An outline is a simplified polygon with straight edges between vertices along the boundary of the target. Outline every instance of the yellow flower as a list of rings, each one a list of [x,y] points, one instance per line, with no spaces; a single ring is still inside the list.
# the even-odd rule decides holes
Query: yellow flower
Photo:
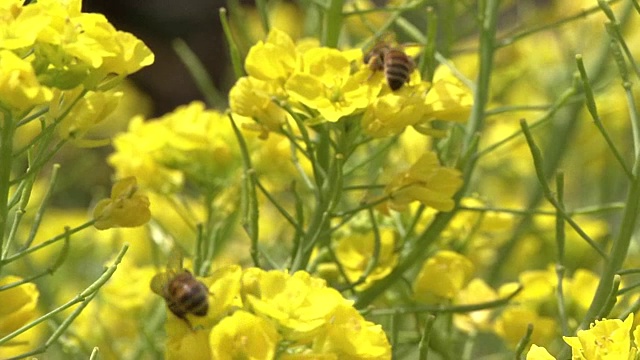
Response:
[[[172,329],[171,323],[168,321],[166,326],[167,332],[167,338],[165,358],[168,360],[180,360],[184,359],[195,360],[207,360],[212,359],[210,345],[210,332],[198,329],[192,330],[185,326],[186,330],[180,331],[178,336]],[[174,317],[176,321],[185,322]]]
[[[78,146],[99,146],[108,144],[109,140],[89,140],[84,138],[86,133],[93,127],[102,121],[115,110],[123,96],[123,92],[97,92],[89,91],[85,96],[80,99],[58,125],[56,129],[61,138],[75,141]],[[66,106],[62,107],[59,106],[65,103],[61,99],[74,99],[82,89],[77,87],[74,91],[69,91],[63,92],[55,89],[54,98],[50,107],[49,115],[55,119],[63,113],[69,110]]]
[[[30,6],[22,6],[23,1],[6,1],[1,5],[0,12],[0,47],[4,49],[15,50],[32,46],[35,42],[40,32],[49,25],[49,17],[40,7],[32,5]]]
[[[453,299],[469,281],[474,271],[473,263],[464,256],[452,251],[444,250],[438,252],[425,261],[418,275],[414,281],[413,288],[414,295],[417,300],[429,303],[439,302]]]
[[[336,255],[346,274],[350,282],[355,282],[363,275],[373,255],[374,249],[374,235],[372,230],[365,233],[354,232],[340,239],[339,240],[335,250]],[[388,228],[384,228],[380,230],[380,248],[376,266],[368,275],[366,279],[357,289],[364,289],[379,279],[383,278],[392,271],[397,262],[397,255],[395,252],[395,231]]]
[[[365,320],[353,307],[342,304],[336,308],[330,321],[327,326],[326,335],[317,340],[313,347],[319,352],[331,354],[336,354],[338,359],[351,360],[363,359],[380,360],[384,360],[391,359],[391,348],[385,333],[380,325],[377,325]]]
[[[144,122],[143,117],[137,116],[131,120],[127,132],[120,134],[114,138],[113,145],[116,151],[109,156],[108,161],[116,170],[116,177],[121,178],[131,176],[135,176],[142,187],[151,189],[162,194],[175,192],[181,187],[184,181],[184,175],[181,171],[168,168],[156,160],[156,155],[160,152],[171,137],[171,130],[158,121],[150,122]]]
[[[533,343],[548,345],[554,339],[558,332],[558,325],[555,319],[550,317],[538,315],[535,311],[521,307],[506,308],[499,316],[494,325],[495,332],[507,342],[510,346],[516,346],[523,336],[526,334],[529,324],[533,324],[533,332],[531,338]]]
[[[110,156],[109,163],[116,168],[117,177],[134,176],[140,180],[141,186],[151,189],[159,193],[171,193],[179,190],[187,179],[208,193],[215,192],[235,181],[235,170],[240,168],[240,158],[235,136],[229,119],[216,111],[206,110],[202,102],[195,101],[190,104],[179,107],[172,112],[152,121],[144,122],[140,117],[132,120],[128,132],[120,135],[114,139],[115,153]]]
[[[418,201],[437,210],[444,211],[451,211],[454,206],[453,196],[462,185],[462,179],[458,170],[451,168],[447,168],[440,166],[439,161],[435,153],[431,152],[427,152],[408,170],[395,176],[389,183],[385,190],[389,197],[389,207],[395,210],[401,211],[406,209],[409,204],[414,201]]]
[[[598,360],[624,360],[629,359],[631,344],[630,332],[633,321],[633,314],[630,314],[624,321],[617,319],[609,319],[597,320],[592,324],[588,330],[579,330],[576,337],[563,337],[566,343],[571,346],[573,359]]]
[[[37,308],[39,293],[34,283],[27,283],[5,290],[0,290],[0,326],[0,339],[25,325],[31,321],[36,319],[38,315]],[[33,328],[27,332],[17,336],[8,342],[0,346],[0,357],[5,358],[14,356],[26,351],[34,349],[38,344],[33,342],[38,340],[34,337]],[[0,279],[0,287],[15,283],[23,279],[16,276],[5,276]]]
[[[400,134],[407,126],[412,126],[418,123],[426,110],[424,104],[424,97],[429,85],[426,83],[419,83],[413,87],[407,85],[396,91],[383,94],[374,100],[364,113],[361,121],[364,132],[373,137],[383,137]]]
[[[280,337],[277,331],[270,322],[260,317],[245,311],[239,310],[224,319],[214,327],[210,334],[209,338],[211,350],[211,358],[218,360],[249,359],[262,360],[269,360],[274,359],[277,347]]]
[[[428,121],[436,119],[461,122],[466,120],[470,113],[473,102],[473,96],[470,90],[465,86],[452,74],[448,67],[442,66],[436,70],[433,81],[433,85],[429,90],[424,100],[427,110],[421,121]]]
[[[556,358],[550,354],[549,353],[544,347],[541,347],[534,344],[532,344],[530,349],[527,354],[526,359],[527,360],[556,360]]]
[[[245,60],[245,69],[250,76],[260,80],[269,81],[276,81],[278,85],[282,85],[293,71],[296,65],[296,50],[292,39],[287,34],[280,30],[276,29],[272,29],[267,38],[266,42],[259,42],[251,48]]]
[[[137,186],[135,177],[130,177],[121,180],[115,183],[112,188],[111,197],[98,202],[94,210],[93,215],[95,222],[94,226],[99,230],[103,230],[115,227],[135,227],[140,226],[148,222],[151,215],[149,209],[150,204],[148,198],[143,195],[137,194]]]
[[[340,118],[354,113],[365,108],[380,90],[380,86],[366,86],[366,80],[369,75],[368,71],[362,70],[351,75],[351,61],[362,61],[362,54],[360,50],[342,52],[336,49],[322,47],[308,50],[302,56],[303,68],[301,72],[296,72],[286,81],[285,88],[291,100],[296,101],[312,109],[317,110],[321,117],[318,121],[337,122]]]
[[[36,77],[36,74],[30,62],[22,59],[9,50],[0,50],[0,106],[10,111],[23,111],[51,100],[52,96],[51,90],[41,84]]]
[[[352,304],[343,298],[335,289],[327,287],[324,280],[311,277],[308,273],[301,271],[291,275],[278,271],[264,271],[254,268],[243,276],[243,286],[246,299],[246,305],[258,315],[271,319],[279,324],[281,334],[289,339],[300,341],[307,340],[316,335],[331,317],[336,307],[342,303]]]
[[[483,280],[479,278],[474,278],[462,289],[458,292],[454,299],[454,304],[459,305],[469,305],[498,300],[498,293]],[[460,329],[469,333],[472,333],[480,329],[488,329],[493,318],[493,314],[492,310],[480,310],[467,313],[457,314],[454,315],[454,324]]]
[[[264,126],[266,131],[274,131],[279,129],[281,125],[285,123],[289,117],[288,113],[275,103],[275,99],[282,99],[286,98],[283,89],[276,86],[273,82],[260,80],[252,77],[241,77],[234,85],[230,91],[229,96],[229,105],[232,112],[239,115],[253,118],[255,121]]]

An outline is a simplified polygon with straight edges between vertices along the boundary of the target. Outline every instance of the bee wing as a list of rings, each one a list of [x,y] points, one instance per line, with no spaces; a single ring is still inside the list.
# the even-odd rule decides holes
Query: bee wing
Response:
[[[177,272],[181,271],[183,268],[183,254],[180,248],[174,246],[171,250],[168,256],[168,260],[167,269]]]
[[[159,295],[164,297],[164,288],[171,278],[171,274],[167,272],[157,273],[151,280],[150,285],[151,290],[155,293]]]

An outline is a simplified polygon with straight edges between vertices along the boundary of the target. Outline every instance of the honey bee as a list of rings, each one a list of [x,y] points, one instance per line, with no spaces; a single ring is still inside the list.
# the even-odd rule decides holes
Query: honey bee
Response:
[[[207,286],[195,278],[192,273],[182,267],[182,255],[176,248],[170,253],[167,271],[156,274],[152,279],[150,285],[153,292],[163,297],[165,300],[169,309],[174,315],[183,320],[191,327],[190,321],[185,316],[189,314],[202,317],[207,315],[209,306],[208,299],[209,292]]]
[[[379,42],[364,56],[364,61],[372,71],[383,71],[387,82],[392,91],[400,89],[403,85],[409,81],[410,75],[416,66],[414,60],[400,47],[395,47],[386,42]]]

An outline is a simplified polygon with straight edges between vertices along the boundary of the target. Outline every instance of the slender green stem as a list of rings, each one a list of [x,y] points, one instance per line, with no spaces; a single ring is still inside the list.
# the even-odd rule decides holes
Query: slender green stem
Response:
[[[614,283],[614,277],[615,277],[625,261],[637,221],[637,215],[640,210],[640,176],[638,175],[640,171],[640,157],[638,157],[635,162],[633,169],[634,178],[631,183],[629,191],[627,195],[626,206],[623,215],[619,234],[614,240],[610,251],[609,260],[605,262],[597,289],[591,304],[580,325],[580,329],[586,329],[591,324],[607,305]]]
[[[0,260],[0,267],[4,265],[12,262],[27,255],[37,251],[66,238],[67,237],[84,229],[94,225],[95,220],[91,220],[87,222],[74,228],[70,229],[64,233],[56,236],[39,244],[24,250]]]
[[[342,26],[343,18],[342,12],[344,0],[329,0],[329,5],[324,14],[324,24],[321,42],[323,46],[332,47],[337,47]]]
[[[605,128],[599,116],[593,92],[581,55],[577,55],[576,60],[579,72],[582,80],[586,103],[587,108],[596,126],[605,140],[610,150],[630,180],[632,177],[631,172],[611,138]]]
[[[8,245],[5,241],[7,233],[9,210],[8,206],[9,194],[11,183],[10,179],[13,161],[12,150],[13,152],[13,138],[15,131],[15,127],[14,120],[11,114],[3,111],[0,115],[2,118],[0,132],[0,221],[0,253],[3,257],[7,252]],[[2,266],[2,262],[0,262],[0,269]]]
[[[257,193],[256,189],[257,185],[257,180],[255,171],[252,166],[250,154],[244,137],[237,126],[231,114],[228,114],[239,145],[243,161],[245,181],[243,185],[243,226],[248,235],[251,240],[251,256],[255,266],[258,267],[260,263],[258,253],[259,227],[258,223],[259,217],[259,211]]]
[[[501,307],[506,305],[522,291],[523,287],[518,287],[517,289],[508,295],[500,299],[491,301],[472,304],[458,305],[447,305],[425,306],[421,306],[401,308],[379,309],[374,309],[370,312],[372,316],[390,315],[397,314],[431,313],[466,313],[475,311],[486,310]]]
[[[230,57],[236,80],[243,76],[244,76],[243,63],[239,50],[233,38],[233,35],[227,19],[226,12],[226,8],[220,8],[219,15],[222,27],[224,33],[229,47]]]
[[[528,324],[526,332],[520,340],[517,345],[514,354],[514,359],[518,360],[522,360],[522,355],[530,342],[534,329],[534,327],[532,323]]]
[[[419,352],[419,360],[428,360],[429,342],[432,331],[436,318],[436,316],[429,314],[426,319],[421,338],[418,346]]]
[[[208,106],[222,110],[227,107],[227,103],[226,99],[216,87],[210,75],[198,57],[184,40],[180,39],[175,39],[172,43],[172,47],[187,69],[194,80],[200,92],[205,98]]]
[[[568,322],[564,297],[563,281],[566,269],[565,266],[565,223],[564,218],[559,210],[556,210],[556,233],[557,255],[558,260],[555,268],[556,272],[557,284],[555,292],[561,330],[563,335],[568,337],[569,333]],[[557,200],[561,208],[564,210],[564,174],[560,171],[556,177]]]
[[[544,197],[553,205],[556,210],[563,218],[593,249],[597,251],[602,258],[606,259],[607,255],[603,249],[581,229],[579,225],[566,213],[556,197],[554,197],[553,193],[546,180],[545,165],[543,161],[542,153],[536,144],[530,130],[525,120],[521,120],[520,124],[532,156],[537,177]]]
[[[514,35],[509,35],[502,38],[497,45],[499,47],[505,47],[534,34],[552,29],[556,29],[565,24],[569,23],[578,19],[583,18],[600,11],[600,7],[597,5],[587,9],[583,10],[575,14],[550,23],[537,26],[531,28]],[[610,0],[607,4],[615,4],[621,0]]]

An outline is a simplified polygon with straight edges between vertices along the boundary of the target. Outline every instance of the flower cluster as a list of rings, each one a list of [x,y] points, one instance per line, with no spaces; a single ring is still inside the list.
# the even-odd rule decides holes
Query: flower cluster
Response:
[[[263,359],[274,359],[276,354],[282,359],[316,358],[363,359],[391,359],[391,349],[385,333],[380,326],[365,320],[352,305],[351,301],[346,300],[336,290],[326,286],[325,282],[302,271],[291,274],[280,271],[267,271],[257,268],[242,269],[234,265],[219,269],[209,277],[200,279],[209,289],[209,312],[204,318],[186,314],[191,325],[170,313],[166,325],[168,337],[166,355],[168,359],[235,359],[240,358]]]
[[[46,114],[49,121],[58,125],[57,132],[65,139],[80,140],[91,126],[101,121],[113,109],[121,94],[113,92],[105,92],[126,76],[154,62],[153,55],[143,42],[128,33],[116,30],[102,14],[81,13],[81,0],[68,1],[44,0],[22,6],[23,1],[13,0],[3,0],[0,4],[0,24],[3,30],[0,36],[0,108],[16,116],[24,116],[36,107],[51,105]],[[96,145],[90,141],[85,145]]]
[[[161,194],[170,194],[181,190],[187,181],[196,185],[206,194],[213,193],[230,184],[240,166],[238,148],[230,121],[227,117],[216,111],[206,110],[202,102],[193,102],[159,118],[145,121],[142,117],[136,117],[130,122],[128,131],[115,137],[114,142],[115,152],[107,160],[116,170],[116,175],[120,178],[135,176],[143,188],[150,189]]]
[[[406,85],[394,92],[386,85],[382,71],[372,71],[364,62],[361,49],[341,50],[320,46],[310,42],[300,42],[297,46],[289,36],[274,28],[264,43],[260,42],[251,48],[244,64],[248,76],[239,79],[230,92],[230,107],[235,114],[254,118],[267,131],[274,131],[292,118],[301,119],[310,125],[327,122],[359,121],[351,117],[359,115],[365,132],[376,138],[400,133],[408,126],[429,129],[429,122],[435,119],[465,121],[473,101],[470,92],[449,73],[443,72],[432,84],[422,81],[417,70],[411,73]]]

